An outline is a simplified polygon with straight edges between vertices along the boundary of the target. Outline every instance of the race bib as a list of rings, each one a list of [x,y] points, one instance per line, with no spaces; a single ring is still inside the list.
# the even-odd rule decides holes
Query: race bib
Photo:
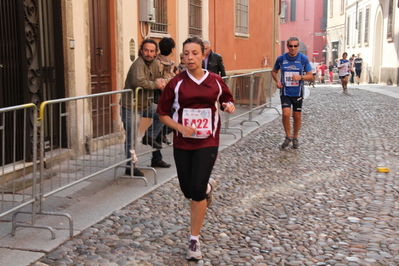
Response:
[[[287,71],[284,74],[285,82],[285,86],[292,87],[300,86],[299,85],[299,81],[296,81],[292,80],[293,75],[299,75],[299,72]]]
[[[190,136],[183,136],[186,137],[193,138],[202,139],[206,138],[210,136],[212,131],[212,112],[210,108],[197,109],[185,108],[183,110],[182,120],[184,126],[193,126],[197,129],[196,130],[194,134]]]

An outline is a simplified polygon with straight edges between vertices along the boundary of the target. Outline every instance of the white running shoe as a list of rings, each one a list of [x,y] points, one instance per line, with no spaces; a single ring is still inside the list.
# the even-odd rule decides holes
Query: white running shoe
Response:
[[[202,258],[202,254],[201,252],[199,243],[195,240],[193,238],[190,242],[186,257],[187,260],[201,260]]]

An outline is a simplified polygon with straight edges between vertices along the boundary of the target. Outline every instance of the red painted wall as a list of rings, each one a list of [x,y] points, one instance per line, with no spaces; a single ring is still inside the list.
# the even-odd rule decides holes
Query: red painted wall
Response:
[[[285,47],[280,46],[280,53],[281,51],[282,47],[285,53],[287,50],[285,41],[290,37],[295,36],[299,38],[306,46],[306,54],[311,62],[313,55],[313,51],[318,51],[319,55],[315,58],[317,62],[325,61],[325,57],[323,57],[323,50],[326,43],[325,30],[321,30],[321,25],[323,17],[323,0],[296,0],[296,21],[290,21],[290,13],[292,2],[292,0],[283,0],[282,3],[287,3],[286,23],[280,23],[280,44],[284,44]],[[320,34],[324,34],[324,36],[316,36]]]

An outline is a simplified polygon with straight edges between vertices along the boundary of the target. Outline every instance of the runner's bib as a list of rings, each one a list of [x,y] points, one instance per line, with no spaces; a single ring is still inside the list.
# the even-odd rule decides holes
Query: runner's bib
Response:
[[[295,81],[291,78],[293,78],[293,75],[300,75],[300,73],[298,72],[290,71],[286,71],[285,73],[284,71],[285,82],[285,86],[292,87],[299,86],[299,81]]]
[[[190,136],[183,136],[186,137],[200,139],[208,138],[211,135],[212,131],[212,112],[210,108],[197,109],[185,108],[183,110],[182,120],[184,126],[193,126],[197,129],[196,130],[194,134]]]

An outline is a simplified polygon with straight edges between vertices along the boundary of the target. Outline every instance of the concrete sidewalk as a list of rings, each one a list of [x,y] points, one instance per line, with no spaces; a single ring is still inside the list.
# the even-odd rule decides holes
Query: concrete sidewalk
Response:
[[[46,199],[44,206],[44,211],[49,212],[66,213],[72,216],[73,222],[73,236],[77,235],[83,230],[112,214],[115,210],[120,209],[155,189],[176,176],[176,169],[174,163],[172,146],[162,149],[163,159],[173,166],[167,169],[156,168],[157,182],[154,186],[154,173],[150,170],[143,170],[148,181],[148,186],[145,186],[145,181],[138,179],[120,179],[119,184],[113,180],[114,171],[109,171],[82,182],[60,192]],[[12,225],[10,217],[8,222],[1,222],[0,227],[0,265],[30,265],[69,239],[69,222],[67,218],[62,216],[38,216],[35,224],[50,226],[55,230],[55,239],[51,239],[51,232],[45,229],[17,228],[15,237],[11,236]],[[241,125],[244,120],[248,119],[248,115],[232,120],[230,126],[231,130],[221,135],[220,150],[226,148],[240,139],[241,135],[245,136],[265,124],[279,117],[281,110],[277,92],[271,103],[272,108],[267,108],[260,114],[260,110],[254,111],[251,122],[245,122]],[[139,157],[139,166],[149,166],[151,162],[151,154]],[[123,175],[125,168],[118,168],[118,176]],[[19,214],[18,218],[24,216]]]

